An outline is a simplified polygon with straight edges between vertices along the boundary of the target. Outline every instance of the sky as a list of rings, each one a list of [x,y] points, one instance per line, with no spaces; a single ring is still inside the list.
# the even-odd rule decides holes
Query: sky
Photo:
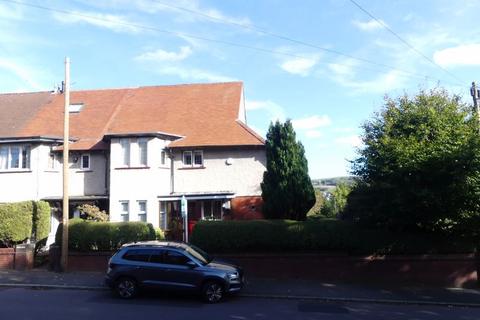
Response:
[[[248,125],[265,137],[270,122],[292,120],[298,138],[305,147],[311,178],[323,178],[349,175],[351,163],[361,145],[362,124],[382,108],[386,96],[394,98],[406,94],[413,95],[420,90],[441,87],[471,103],[470,90],[471,81],[480,80],[480,29],[477,25],[480,1],[474,0],[245,0],[80,0],[74,1],[0,0],[0,93],[51,90],[64,78],[64,58],[70,56],[72,90],[233,81],[243,81]]]

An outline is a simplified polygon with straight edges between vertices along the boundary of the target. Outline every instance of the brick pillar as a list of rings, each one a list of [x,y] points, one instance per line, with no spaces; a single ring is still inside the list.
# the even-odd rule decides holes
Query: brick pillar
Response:
[[[32,269],[34,264],[34,250],[35,246],[32,244],[20,244],[15,247],[15,257],[14,268],[17,270],[25,270]]]

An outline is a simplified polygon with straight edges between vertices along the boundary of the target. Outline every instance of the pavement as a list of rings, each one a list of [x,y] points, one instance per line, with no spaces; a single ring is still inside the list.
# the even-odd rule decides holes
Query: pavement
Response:
[[[473,307],[480,308],[480,289],[418,287],[394,287],[374,285],[365,285],[338,283],[329,283],[318,281],[296,279],[250,278],[247,285],[240,295],[241,297],[310,300],[332,302],[349,302],[391,304],[428,305],[445,306]],[[98,272],[72,272],[58,273],[49,271],[45,269],[35,269],[26,271],[8,270],[0,270],[0,288],[15,287],[53,289],[98,290],[109,290],[103,283],[104,273]]]

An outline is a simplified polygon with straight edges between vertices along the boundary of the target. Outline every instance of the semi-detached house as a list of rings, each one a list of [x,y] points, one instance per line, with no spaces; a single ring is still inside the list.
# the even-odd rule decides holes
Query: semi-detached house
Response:
[[[118,89],[71,91],[70,116],[70,216],[75,215],[75,208],[82,203],[94,204],[109,211],[111,221],[146,221],[163,229],[168,229],[172,221],[180,218],[180,199],[184,195],[188,202],[188,213],[190,222],[206,219],[248,219],[261,217],[260,184],[266,164],[264,140],[247,126],[242,82],[174,85]],[[50,202],[58,218],[61,214],[62,188],[62,154],[64,95],[60,92],[0,94],[0,203],[27,200],[44,200]]]

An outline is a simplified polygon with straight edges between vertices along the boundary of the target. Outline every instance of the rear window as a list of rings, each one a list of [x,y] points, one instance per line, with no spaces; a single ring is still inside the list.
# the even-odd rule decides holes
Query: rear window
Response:
[[[133,250],[128,250],[123,256],[122,258],[126,260],[133,261],[137,261],[148,262],[151,252],[151,250],[131,249]]]

